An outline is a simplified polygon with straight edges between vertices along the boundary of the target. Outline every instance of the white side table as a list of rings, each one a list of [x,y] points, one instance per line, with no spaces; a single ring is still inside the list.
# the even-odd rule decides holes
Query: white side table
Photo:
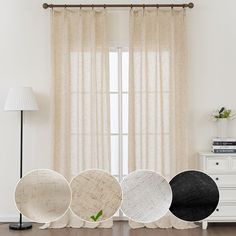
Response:
[[[209,152],[203,152],[199,154],[199,166],[200,170],[211,176],[216,183],[219,189],[220,196],[220,200],[218,205],[215,211],[206,219],[202,221],[202,228],[207,230],[208,222],[236,222],[236,154],[221,154]]]

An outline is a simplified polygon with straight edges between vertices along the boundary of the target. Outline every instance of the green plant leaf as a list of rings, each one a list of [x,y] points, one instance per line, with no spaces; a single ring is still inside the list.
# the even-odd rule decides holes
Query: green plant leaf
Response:
[[[212,113],[212,118],[216,119],[217,120],[226,118],[227,119],[234,119],[235,117],[235,115],[231,109],[227,109],[226,107],[221,107],[220,109],[216,110]]]
[[[222,113],[225,109],[225,107],[222,107],[219,112],[220,113]]]

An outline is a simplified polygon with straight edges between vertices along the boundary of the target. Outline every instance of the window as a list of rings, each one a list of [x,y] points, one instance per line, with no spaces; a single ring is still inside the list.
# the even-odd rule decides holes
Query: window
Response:
[[[122,48],[118,48],[114,49],[111,49],[109,53],[109,60],[110,82],[110,111],[111,133],[111,171],[112,175],[116,177],[118,181],[122,181],[124,177],[128,174],[128,90],[129,58],[128,51]],[[115,215],[122,217],[121,211]]]

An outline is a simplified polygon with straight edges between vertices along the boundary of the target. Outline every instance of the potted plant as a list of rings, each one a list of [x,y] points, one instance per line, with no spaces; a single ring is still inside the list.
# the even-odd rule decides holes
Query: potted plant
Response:
[[[223,138],[227,137],[228,133],[228,120],[234,118],[234,115],[231,109],[227,109],[226,107],[221,107],[220,109],[213,112],[212,117],[216,122],[217,120],[217,136],[221,138]]]

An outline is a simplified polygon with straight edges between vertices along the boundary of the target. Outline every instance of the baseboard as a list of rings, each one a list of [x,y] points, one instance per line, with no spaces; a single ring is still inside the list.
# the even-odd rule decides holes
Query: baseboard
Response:
[[[19,215],[17,216],[0,216],[0,222],[18,222],[19,220]],[[29,222],[29,220],[23,217],[23,221],[28,222]]]
[[[18,222],[19,220],[19,216],[0,216],[0,222]],[[113,217],[114,221],[127,221],[127,218],[125,217],[114,217],[114,219]],[[31,222],[29,220],[23,217],[23,221],[27,222]]]

